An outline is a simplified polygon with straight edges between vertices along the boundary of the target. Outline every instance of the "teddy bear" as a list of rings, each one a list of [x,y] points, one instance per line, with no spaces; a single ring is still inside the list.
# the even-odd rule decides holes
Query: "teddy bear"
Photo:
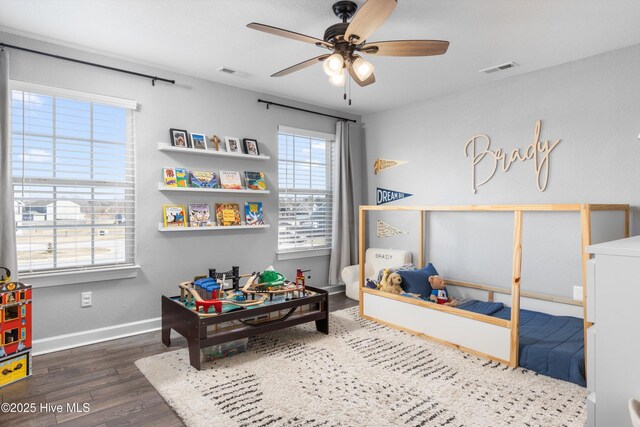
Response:
[[[402,280],[401,276],[397,273],[392,273],[390,269],[386,269],[380,282],[380,290],[386,292],[397,294],[404,292],[401,286]]]
[[[455,307],[459,304],[458,300],[449,298],[444,279],[441,276],[435,275],[428,277],[429,284],[432,286],[432,291],[429,298],[430,300],[439,304],[448,306]]]

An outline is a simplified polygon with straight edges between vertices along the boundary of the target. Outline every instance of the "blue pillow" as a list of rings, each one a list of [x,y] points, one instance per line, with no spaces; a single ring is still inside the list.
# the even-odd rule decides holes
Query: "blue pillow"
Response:
[[[427,266],[419,270],[409,271],[400,271],[398,272],[402,278],[402,282],[401,286],[405,292],[410,293],[419,294],[424,299],[428,299],[432,289],[428,281],[429,277],[435,275],[439,274],[433,265],[430,262]]]

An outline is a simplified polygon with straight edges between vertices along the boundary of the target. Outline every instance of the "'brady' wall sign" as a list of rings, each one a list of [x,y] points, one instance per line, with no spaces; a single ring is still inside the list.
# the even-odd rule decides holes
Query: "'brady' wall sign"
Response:
[[[472,163],[472,176],[471,181],[472,191],[475,195],[478,187],[488,182],[495,174],[500,162],[503,172],[507,172],[514,162],[532,160],[536,176],[536,184],[539,191],[545,191],[548,183],[549,175],[549,170],[550,154],[561,141],[560,139],[551,143],[547,140],[542,142],[539,140],[542,121],[538,120],[535,125],[533,141],[527,148],[524,154],[520,154],[520,148],[514,148],[509,156],[500,148],[494,151],[490,149],[491,141],[489,136],[482,134],[474,136],[466,142],[464,149],[465,157],[471,157]],[[476,180],[476,167],[483,162],[487,164],[484,168],[489,172],[483,180]]]
[[[412,196],[412,194],[401,192],[389,190],[381,188],[376,188],[376,204],[379,205]]]

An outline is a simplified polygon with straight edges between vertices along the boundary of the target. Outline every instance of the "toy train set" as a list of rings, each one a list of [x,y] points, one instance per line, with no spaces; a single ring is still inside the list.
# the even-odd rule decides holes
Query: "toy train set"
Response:
[[[32,338],[31,334],[32,322],[32,291],[31,286],[23,283],[10,281],[11,272],[6,268],[0,266],[0,387],[31,375],[31,354]]]
[[[304,274],[307,270],[298,269],[295,282],[288,281],[282,274],[277,272],[270,267],[261,272],[241,275],[238,266],[233,266],[231,270],[221,273],[210,267],[208,276],[196,276],[193,281],[179,283],[180,293],[179,301],[187,307],[191,307],[202,317],[216,316],[224,311],[231,311],[264,304],[266,300],[273,301],[274,296],[279,296],[286,301],[316,294],[305,287],[305,278]],[[240,281],[243,277],[248,279],[245,285],[240,289]],[[232,285],[230,289],[225,289],[226,280],[231,281]]]

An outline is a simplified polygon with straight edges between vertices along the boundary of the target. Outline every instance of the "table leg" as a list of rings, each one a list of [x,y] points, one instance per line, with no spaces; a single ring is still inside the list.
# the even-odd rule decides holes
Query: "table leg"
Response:
[[[188,345],[189,351],[190,364],[199,371],[201,368],[201,364],[200,347],[198,342],[194,340],[195,341],[189,341]]]

